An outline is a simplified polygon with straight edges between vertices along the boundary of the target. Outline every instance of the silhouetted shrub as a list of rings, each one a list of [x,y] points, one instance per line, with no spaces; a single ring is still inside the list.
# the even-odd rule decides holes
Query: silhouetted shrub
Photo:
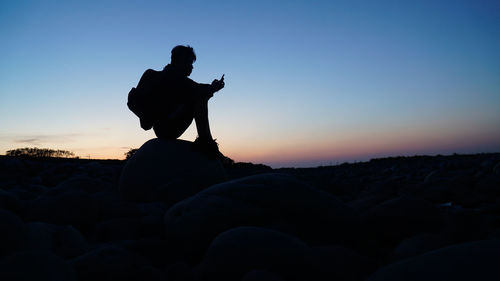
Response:
[[[133,156],[138,149],[137,148],[133,148],[131,149],[123,155],[127,156],[126,157],[126,161],[127,160]]]
[[[37,157],[41,158],[45,157],[64,158],[68,158],[75,157],[75,154],[73,152],[64,150],[56,150],[45,148],[31,148],[25,147],[27,148],[19,148],[11,150],[8,150],[6,153],[7,156],[30,157]]]

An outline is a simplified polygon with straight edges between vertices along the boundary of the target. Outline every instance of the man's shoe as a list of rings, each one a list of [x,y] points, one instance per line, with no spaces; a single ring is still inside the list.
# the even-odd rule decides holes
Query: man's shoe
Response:
[[[194,142],[194,146],[195,150],[196,150],[207,156],[208,158],[213,159],[217,159],[222,160],[225,156],[219,151],[217,142],[215,140],[211,139],[203,139],[198,137]]]

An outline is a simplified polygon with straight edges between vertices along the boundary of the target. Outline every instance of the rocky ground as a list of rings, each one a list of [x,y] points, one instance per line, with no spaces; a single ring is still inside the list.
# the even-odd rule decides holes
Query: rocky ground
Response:
[[[362,163],[303,169],[272,169],[267,166],[239,163],[226,167],[227,181],[198,189],[174,202],[153,196],[139,202],[124,198],[119,186],[121,173],[126,162],[110,160],[0,158],[0,280],[265,280],[500,280],[500,154],[491,154],[384,158]],[[182,184],[168,185],[170,189],[182,188]]]

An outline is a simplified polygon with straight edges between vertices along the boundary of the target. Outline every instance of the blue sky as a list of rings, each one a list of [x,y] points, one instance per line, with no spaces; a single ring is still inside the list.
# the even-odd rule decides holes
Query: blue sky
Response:
[[[160,69],[169,62],[171,47],[180,44],[188,44],[194,47],[198,57],[191,79],[207,83],[225,74],[227,86],[210,101],[209,109],[213,134],[218,140],[222,152],[238,161],[265,163],[274,166],[312,166],[398,155],[493,152],[500,150],[500,6],[500,1],[381,1],[17,1],[0,3],[0,90],[0,153],[16,147],[35,146],[70,150],[83,157],[106,158],[123,158],[123,153],[155,136],[139,128],[137,119],[126,107],[127,94],[147,68]],[[192,140],[197,136],[192,126],[181,138]]]

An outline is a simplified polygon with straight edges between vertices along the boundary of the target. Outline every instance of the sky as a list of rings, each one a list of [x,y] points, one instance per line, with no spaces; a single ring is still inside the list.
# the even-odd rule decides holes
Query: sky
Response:
[[[149,68],[160,70],[170,61],[170,49],[179,44],[193,46],[198,57],[190,78],[201,83],[208,83],[224,74],[226,86],[209,101],[209,115],[212,132],[224,154],[237,161],[268,164],[273,167],[309,167],[367,160],[380,157],[464,153],[500,152],[500,0],[438,0],[404,1],[389,0],[301,1],[124,1],[88,0],[82,1],[1,1],[0,8],[0,152],[23,147],[39,147],[69,150],[83,158],[124,159],[124,153],[155,137],[154,132],[141,130],[138,119],[126,106],[128,91],[136,86],[143,72]],[[192,141],[197,137],[194,122],[181,138]]]

